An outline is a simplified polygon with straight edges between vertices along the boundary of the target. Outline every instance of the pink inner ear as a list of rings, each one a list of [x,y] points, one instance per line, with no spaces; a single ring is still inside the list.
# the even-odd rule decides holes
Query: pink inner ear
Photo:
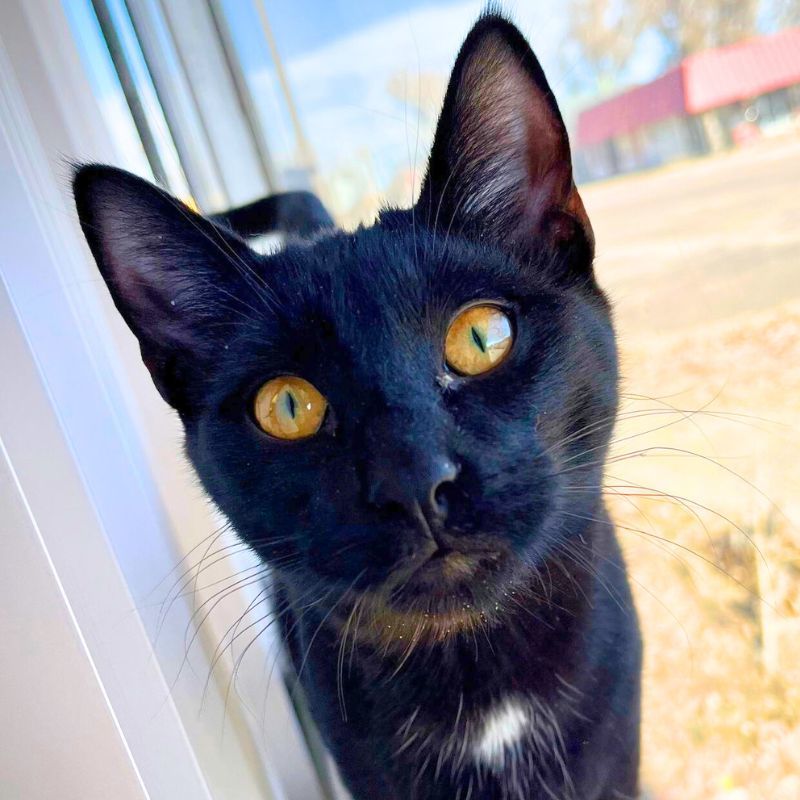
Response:
[[[543,219],[550,211],[562,211],[576,217],[591,239],[591,228],[581,200],[573,183],[570,154],[566,132],[561,121],[554,113],[549,101],[508,46],[499,35],[493,35],[472,55],[465,66],[457,102],[462,111],[460,117],[459,152],[471,189],[470,197],[464,198],[462,209],[467,214],[481,213],[508,219],[514,215],[528,233],[540,232]]]

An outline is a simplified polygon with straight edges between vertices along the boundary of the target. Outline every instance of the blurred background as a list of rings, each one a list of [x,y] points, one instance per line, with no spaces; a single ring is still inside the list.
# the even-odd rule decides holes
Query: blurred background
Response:
[[[257,568],[205,501],[180,456],[180,430],[150,385],[130,336],[110,306],[77,230],[67,190],[70,160],[108,161],[150,178],[205,212],[218,211],[282,189],[309,188],[319,193],[344,228],[371,222],[382,205],[409,206],[418,190],[450,68],[483,3],[428,0],[8,0],[0,6],[0,145],[2,217],[0,312],[2,374],[11,376],[0,398],[5,560],[0,585],[4,708],[16,709],[0,740],[2,797],[81,797],[334,798],[343,795],[302,715],[274,676],[277,644],[264,622]],[[605,488],[629,562],[645,637],[643,785],[650,800],[796,800],[800,795],[800,113],[800,0],[520,0],[501,4],[527,36],[548,74],[571,136],[575,174],[596,232],[598,277],[614,303],[623,365],[623,403]],[[40,773],[42,751],[54,768]]]

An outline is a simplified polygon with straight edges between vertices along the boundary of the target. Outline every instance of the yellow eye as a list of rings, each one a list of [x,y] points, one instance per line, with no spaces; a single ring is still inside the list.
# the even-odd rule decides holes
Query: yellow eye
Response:
[[[512,325],[509,317],[497,306],[485,304],[470,307],[462,311],[451,323],[445,339],[445,358],[448,366],[460,374],[471,376],[487,372],[503,361],[510,351],[513,341]]]
[[[327,401],[313,385],[299,377],[291,376],[282,376],[273,379],[264,384],[257,393],[254,406],[255,417],[262,429],[273,437],[286,440],[294,440],[310,437],[317,433],[323,421],[327,407]]]

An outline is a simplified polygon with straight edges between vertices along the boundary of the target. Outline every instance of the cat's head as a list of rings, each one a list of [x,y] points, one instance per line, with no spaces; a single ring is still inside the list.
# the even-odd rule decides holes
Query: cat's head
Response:
[[[615,348],[607,302],[593,279],[593,233],[573,181],[567,133],[542,69],[520,33],[509,22],[492,15],[482,18],[469,35],[454,67],[419,200],[410,211],[385,211],[375,225],[350,233],[332,232],[267,256],[257,255],[241,240],[140,179],[107,167],[86,166],[75,175],[75,193],[81,224],[117,307],[140,342],[142,356],[164,398],[178,411],[185,427],[187,452],[207,491],[246,541],[301,591],[325,588],[333,598],[345,591],[371,597],[387,619],[412,613],[444,621],[435,630],[457,627],[464,607],[488,615],[511,584],[585,526],[596,501],[601,466],[617,401]]]

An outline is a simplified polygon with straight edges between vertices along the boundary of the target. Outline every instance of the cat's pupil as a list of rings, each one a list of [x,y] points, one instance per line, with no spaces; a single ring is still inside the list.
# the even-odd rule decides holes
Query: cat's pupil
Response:
[[[294,419],[296,415],[296,407],[297,405],[294,397],[291,392],[286,391],[285,394],[285,406],[288,413],[291,418]]]
[[[486,353],[486,346],[480,335],[479,331],[473,326],[471,326],[471,334],[473,341],[478,348],[482,353]]]

